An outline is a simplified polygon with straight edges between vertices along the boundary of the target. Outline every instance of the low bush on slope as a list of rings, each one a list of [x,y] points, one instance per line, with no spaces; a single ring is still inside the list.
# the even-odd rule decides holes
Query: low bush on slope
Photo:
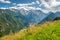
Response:
[[[48,22],[41,25],[37,25],[33,26],[35,25],[29,25],[31,26],[25,29],[23,29],[19,32],[15,34],[9,35],[6,36],[1,38],[1,40],[60,40],[60,21],[56,21],[52,22]]]

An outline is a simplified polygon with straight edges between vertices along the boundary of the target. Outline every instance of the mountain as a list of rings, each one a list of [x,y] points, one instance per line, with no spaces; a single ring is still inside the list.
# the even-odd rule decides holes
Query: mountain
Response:
[[[44,13],[40,10],[34,10],[30,9],[32,10],[28,10],[20,9],[21,10],[15,9],[7,9],[5,10],[7,14],[8,13],[13,15],[17,18],[24,18],[22,19],[27,20],[27,22],[26,20],[27,24],[32,23],[32,24],[36,23],[36,24],[40,22],[47,14]],[[8,10],[8,12],[6,11]],[[9,12],[10,12],[11,13],[9,13]]]
[[[60,12],[56,12],[55,14],[59,17],[60,17]]]
[[[0,9],[0,30],[1,34],[9,34],[11,32],[15,33],[16,32],[17,32],[23,28],[30,26],[28,25],[31,24],[38,24],[46,15],[46,14],[39,10],[29,10],[29,11],[22,9],[19,10],[15,9]],[[1,32],[1,30],[2,30],[2,31]],[[8,31],[7,32],[7,30],[8,30]]]
[[[8,9],[5,10],[1,9],[0,10],[0,36],[8,34],[11,32],[13,33],[17,32],[23,28],[25,28],[26,23],[27,24],[25,20],[24,21],[24,16],[23,16],[20,14],[16,14],[15,12],[11,11]],[[17,15],[19,16],[16,16]],[[21,17],[20,18],[20,16],[21,16]]]
[[[19,9],[20,10],[16,9],[0,9],[0,31],[1,33],[5,34],[9,34],[11,32],[15,33],[16,32],[17,32],[22,29],[29,26],[31,24],[38,24],[39,22],[39,24],[43,22],[49,21],[53,21],[56,17],[57,13],[60,14],[60,12],[55,13],[55,14],[51,12],[45,14],[45,13],[40,10],[31,10],[33,9],[29,10]],[[2,32],[1,31],[2,29]],[[7,32],[7,30],[8,30],[8,31]]]

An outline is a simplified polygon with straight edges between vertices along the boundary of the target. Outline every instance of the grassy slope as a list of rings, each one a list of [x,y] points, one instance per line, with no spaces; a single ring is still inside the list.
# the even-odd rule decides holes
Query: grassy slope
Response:
[[[25,29],[23,29],[19,32],[15,34],[8,35],[4,37],[1,38],[1,40],[60,40],[60,21],[55,21],[53,22],[49,22],[45,23],[42,25],[37,25],[33,26],[35,25],[30,25],[30,27]]]

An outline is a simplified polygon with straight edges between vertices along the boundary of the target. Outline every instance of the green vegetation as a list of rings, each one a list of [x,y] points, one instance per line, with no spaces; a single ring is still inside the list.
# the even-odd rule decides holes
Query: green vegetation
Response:
[[[16,13],[13,12],[9,10],[1,10],[0,8],[0,37],[8,34],[13,33],[20,31],[24,26],[25,28],[24,24],[26,23],[24,19],[22,18],[17,18],[18,14],[17,16]],[[21,15],[20,14],[20,16],[21,16]],[[14,15],[14,14],[15,14],[15,15]]]
[[[52,22],[47,22],[43,24],[38,25],[40,24],[36,25],[31,25],[27,28],[26,29],[22,29],[20,32],[13,34],[8,35],[1,38],[1,40],[60,40],[60,21],[56,21]]]

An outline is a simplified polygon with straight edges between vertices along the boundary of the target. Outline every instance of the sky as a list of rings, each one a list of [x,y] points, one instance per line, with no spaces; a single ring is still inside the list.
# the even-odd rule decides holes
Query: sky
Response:
[[[22,8],[26,10],[31,10],[29,9],[37,10],[41,10],[45,12],[54,11],[52,12],[59,11],[60,11],[60,0],[0,0],[0,8],[10,8],[21,9]]]
[[[29,3],[36,1],[37,0],[0,0],[0,7],[6,7],[15,6],[13,5],[18,4]]]

